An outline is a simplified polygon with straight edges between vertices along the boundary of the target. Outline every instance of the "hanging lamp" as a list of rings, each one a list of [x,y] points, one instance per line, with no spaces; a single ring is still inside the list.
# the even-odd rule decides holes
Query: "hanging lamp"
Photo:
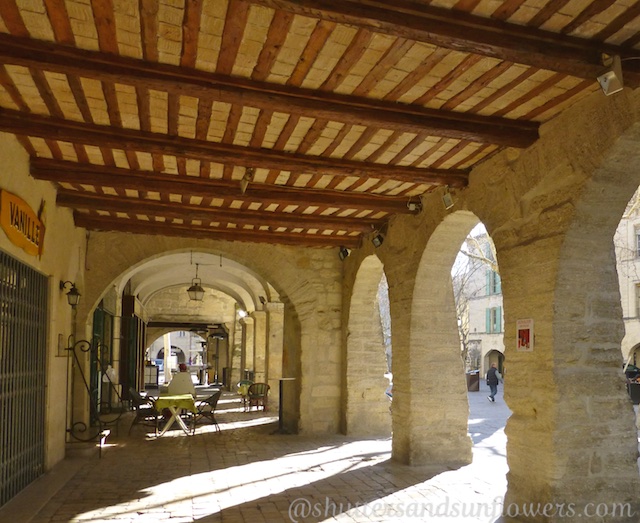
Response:
[[[198,278],[198,264],[196,264],[196,273],[195,277],[192,281],[192,284],[187,290],[190,300],[195,301],[202,301],[205,292],[201,284],[201,279]]]

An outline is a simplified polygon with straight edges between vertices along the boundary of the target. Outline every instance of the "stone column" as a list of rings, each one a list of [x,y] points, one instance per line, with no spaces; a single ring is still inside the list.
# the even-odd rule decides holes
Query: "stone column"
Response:
[[[254,320],[250,317],[246,317],[240,320],[243,327],[243,350],[244,358],[242,359],[243,363],[243,368],[240,370],[244,379],[244,371],[247,370],[254,371],[254,354],[255,350],[254,331]]]
[[[279,379],[283,377],[283,359],[284,337],[284,304],[278,302],[266,303],[267,317],[267,349],[266,353],[267,381],[271,387],[269,403],[274,409],[278,406],[280,401],[279,392]]]
[[[266,382],[267,376],[266,361],[267,329],[267,313],[264,311],[254,311],[251,315],[254,321],[254,369],[255,373],[254,380],[256,382]]]
[[[472,442],[468,432],[469,408],[465,374],[461,354],[456,311],[451,278],[451,268],[462,242],[478,219],[469,213],[458,212],[447,217],[430,236],[418,264],[417,271],[412,275],[411,260],[396,264],[384,264],[389,283],[393,356],[392,363],[394,388],[392,408],[393,438],[393,458],[412,465],[432,465],[446,468],[469,464],[472,459]]]

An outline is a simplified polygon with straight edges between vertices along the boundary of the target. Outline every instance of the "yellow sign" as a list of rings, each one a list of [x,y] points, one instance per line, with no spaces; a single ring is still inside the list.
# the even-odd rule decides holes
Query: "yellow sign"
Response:
[[[42,255],[45,228],[44,225],[38,216],[24,200],[4,190],[0,190],[0,225],[12,242],[29,254],[34,255]]]

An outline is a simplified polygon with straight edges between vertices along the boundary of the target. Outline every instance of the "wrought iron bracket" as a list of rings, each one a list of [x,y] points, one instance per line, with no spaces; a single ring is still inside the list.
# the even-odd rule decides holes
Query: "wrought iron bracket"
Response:
[[[83,442],[100,441],[100,454],[106,438],[111,432],[109,427],[116,425],[125,411],[124,408],[114,411],[110,402],[100,402],[97,395],[92,393],[91,387],[80,358],[80,354],[91,354],[96,356],[99,367],[101,378],[111,384],[120,404],[123,405],[122,398],[110,375],[99,356],[101,344],[83,340],[74,341],[73,336],[70,336],[66,350],[73,360],[81,378],[85,390],[90,400],[90,426],[83,421],[73,422],[73,416],[75,395],[73,389],[71,393],[71,426],[66,429],[73,439]]]

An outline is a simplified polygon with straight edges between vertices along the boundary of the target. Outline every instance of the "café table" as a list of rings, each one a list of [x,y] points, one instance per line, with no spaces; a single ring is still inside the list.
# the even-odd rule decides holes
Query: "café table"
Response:
[[[171,412],[171,416],[157,437],[164,435],[165,433],[176,421],[187,435],[191,435],[193,432],[189,429],[180,416],[181,410],[187,410],[191,412],[195,415],[197,411],[194,398],[191,394],[182,394],[178,395],[161,395],[155,400],[155,404],[157,411],[161,412],[166,408]]]

